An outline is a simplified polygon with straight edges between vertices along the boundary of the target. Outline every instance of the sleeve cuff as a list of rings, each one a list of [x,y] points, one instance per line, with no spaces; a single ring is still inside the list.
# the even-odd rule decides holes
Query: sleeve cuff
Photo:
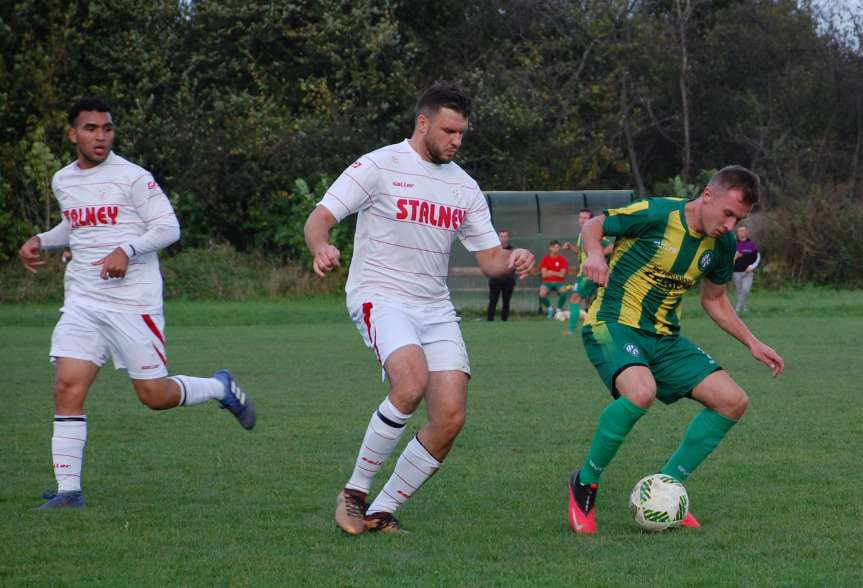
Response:
[[[125,244],[127,245],[122,245],[120,248],[124,251],[129,259],[132,259],[136,254],[136,252],[134,248],[131,244]]]

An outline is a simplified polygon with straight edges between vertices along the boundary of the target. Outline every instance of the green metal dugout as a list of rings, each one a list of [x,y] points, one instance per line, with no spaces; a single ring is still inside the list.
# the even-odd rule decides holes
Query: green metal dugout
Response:
[[[539,260],[546,254],[548,241],[554,239],[575,242],[579,232],[578,211],[585,207],[599,215],[604,209],[625,206],[636,198],[634,190],[585,190],[581,191],[493,191],[485,193],[495,228],[499,230],[508,229],[513,246],[529,249],[537,256],[537,272],[528,278],[518,281],[511,305],[513,311],[532,311],[538,308],[537,292],[540,282],[538,268]],[[451,254],[448,282],[454,304],[458,309],[484,310],[488,299],[488,280],[481,273],[472,254],[468,252],[460,245],[455,245]],[[574,269],[575,258],[570,251],[564,252]]]

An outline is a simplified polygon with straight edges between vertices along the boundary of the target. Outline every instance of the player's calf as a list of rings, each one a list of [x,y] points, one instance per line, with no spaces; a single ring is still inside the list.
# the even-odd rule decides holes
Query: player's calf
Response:
[[[136,392],[141,403],[153,410],[164,410],[177,407],[180,403],[181,399],[180,388],[175,382],[168,378],[158,378],[148,380],[136,379],[132,379],[132,385]]]

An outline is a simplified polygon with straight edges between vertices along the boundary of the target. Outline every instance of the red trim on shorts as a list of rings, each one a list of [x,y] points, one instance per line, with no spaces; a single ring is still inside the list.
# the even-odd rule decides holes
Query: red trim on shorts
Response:
[[[376,330],[373,336],[370,317],[373,306],[372,302],[365,302],[362,307],[363,313],[363,319],[367,329],[369,340],[372,344],[372,346],[379,363],[382,365],[381,357],[376,342]]]
[[[148,327],[163,345],[165,345],[165,341],[161,333],[149,314],[141,314],[142,318]]]
[[[158,348],[155,344],[151,344],[161,360],[164,366],[167,368],[167,364],[165,356],[163,354]]]

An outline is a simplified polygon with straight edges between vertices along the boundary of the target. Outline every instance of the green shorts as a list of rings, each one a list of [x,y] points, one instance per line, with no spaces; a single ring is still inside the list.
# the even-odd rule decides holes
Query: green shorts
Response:
[[[594,282],[589,278],[585,276],[578,276],[575,286],[574,292],[580,296],[582,300],[587,300],[596,294],[598,288]]]
[[[603,323],[595,325],[585,325],[582,330],[583,343],[588,357],[614,398],[620,396],[614,384],[617,375],[627,367],[634,365],[644,365],[651,370],[657,385],[657,398],[665,404],[670,404],[684,397],[688,397],[695,386],[715,371],[722,369],[708,354],[684,337],[677,335],[670,336],[658,335],[616,323]]]
[[[564,291],[566,286],[565,282],[542,282],[542,286],[549,290],[549,292],[553,291],[557,291],[559,294]]]

